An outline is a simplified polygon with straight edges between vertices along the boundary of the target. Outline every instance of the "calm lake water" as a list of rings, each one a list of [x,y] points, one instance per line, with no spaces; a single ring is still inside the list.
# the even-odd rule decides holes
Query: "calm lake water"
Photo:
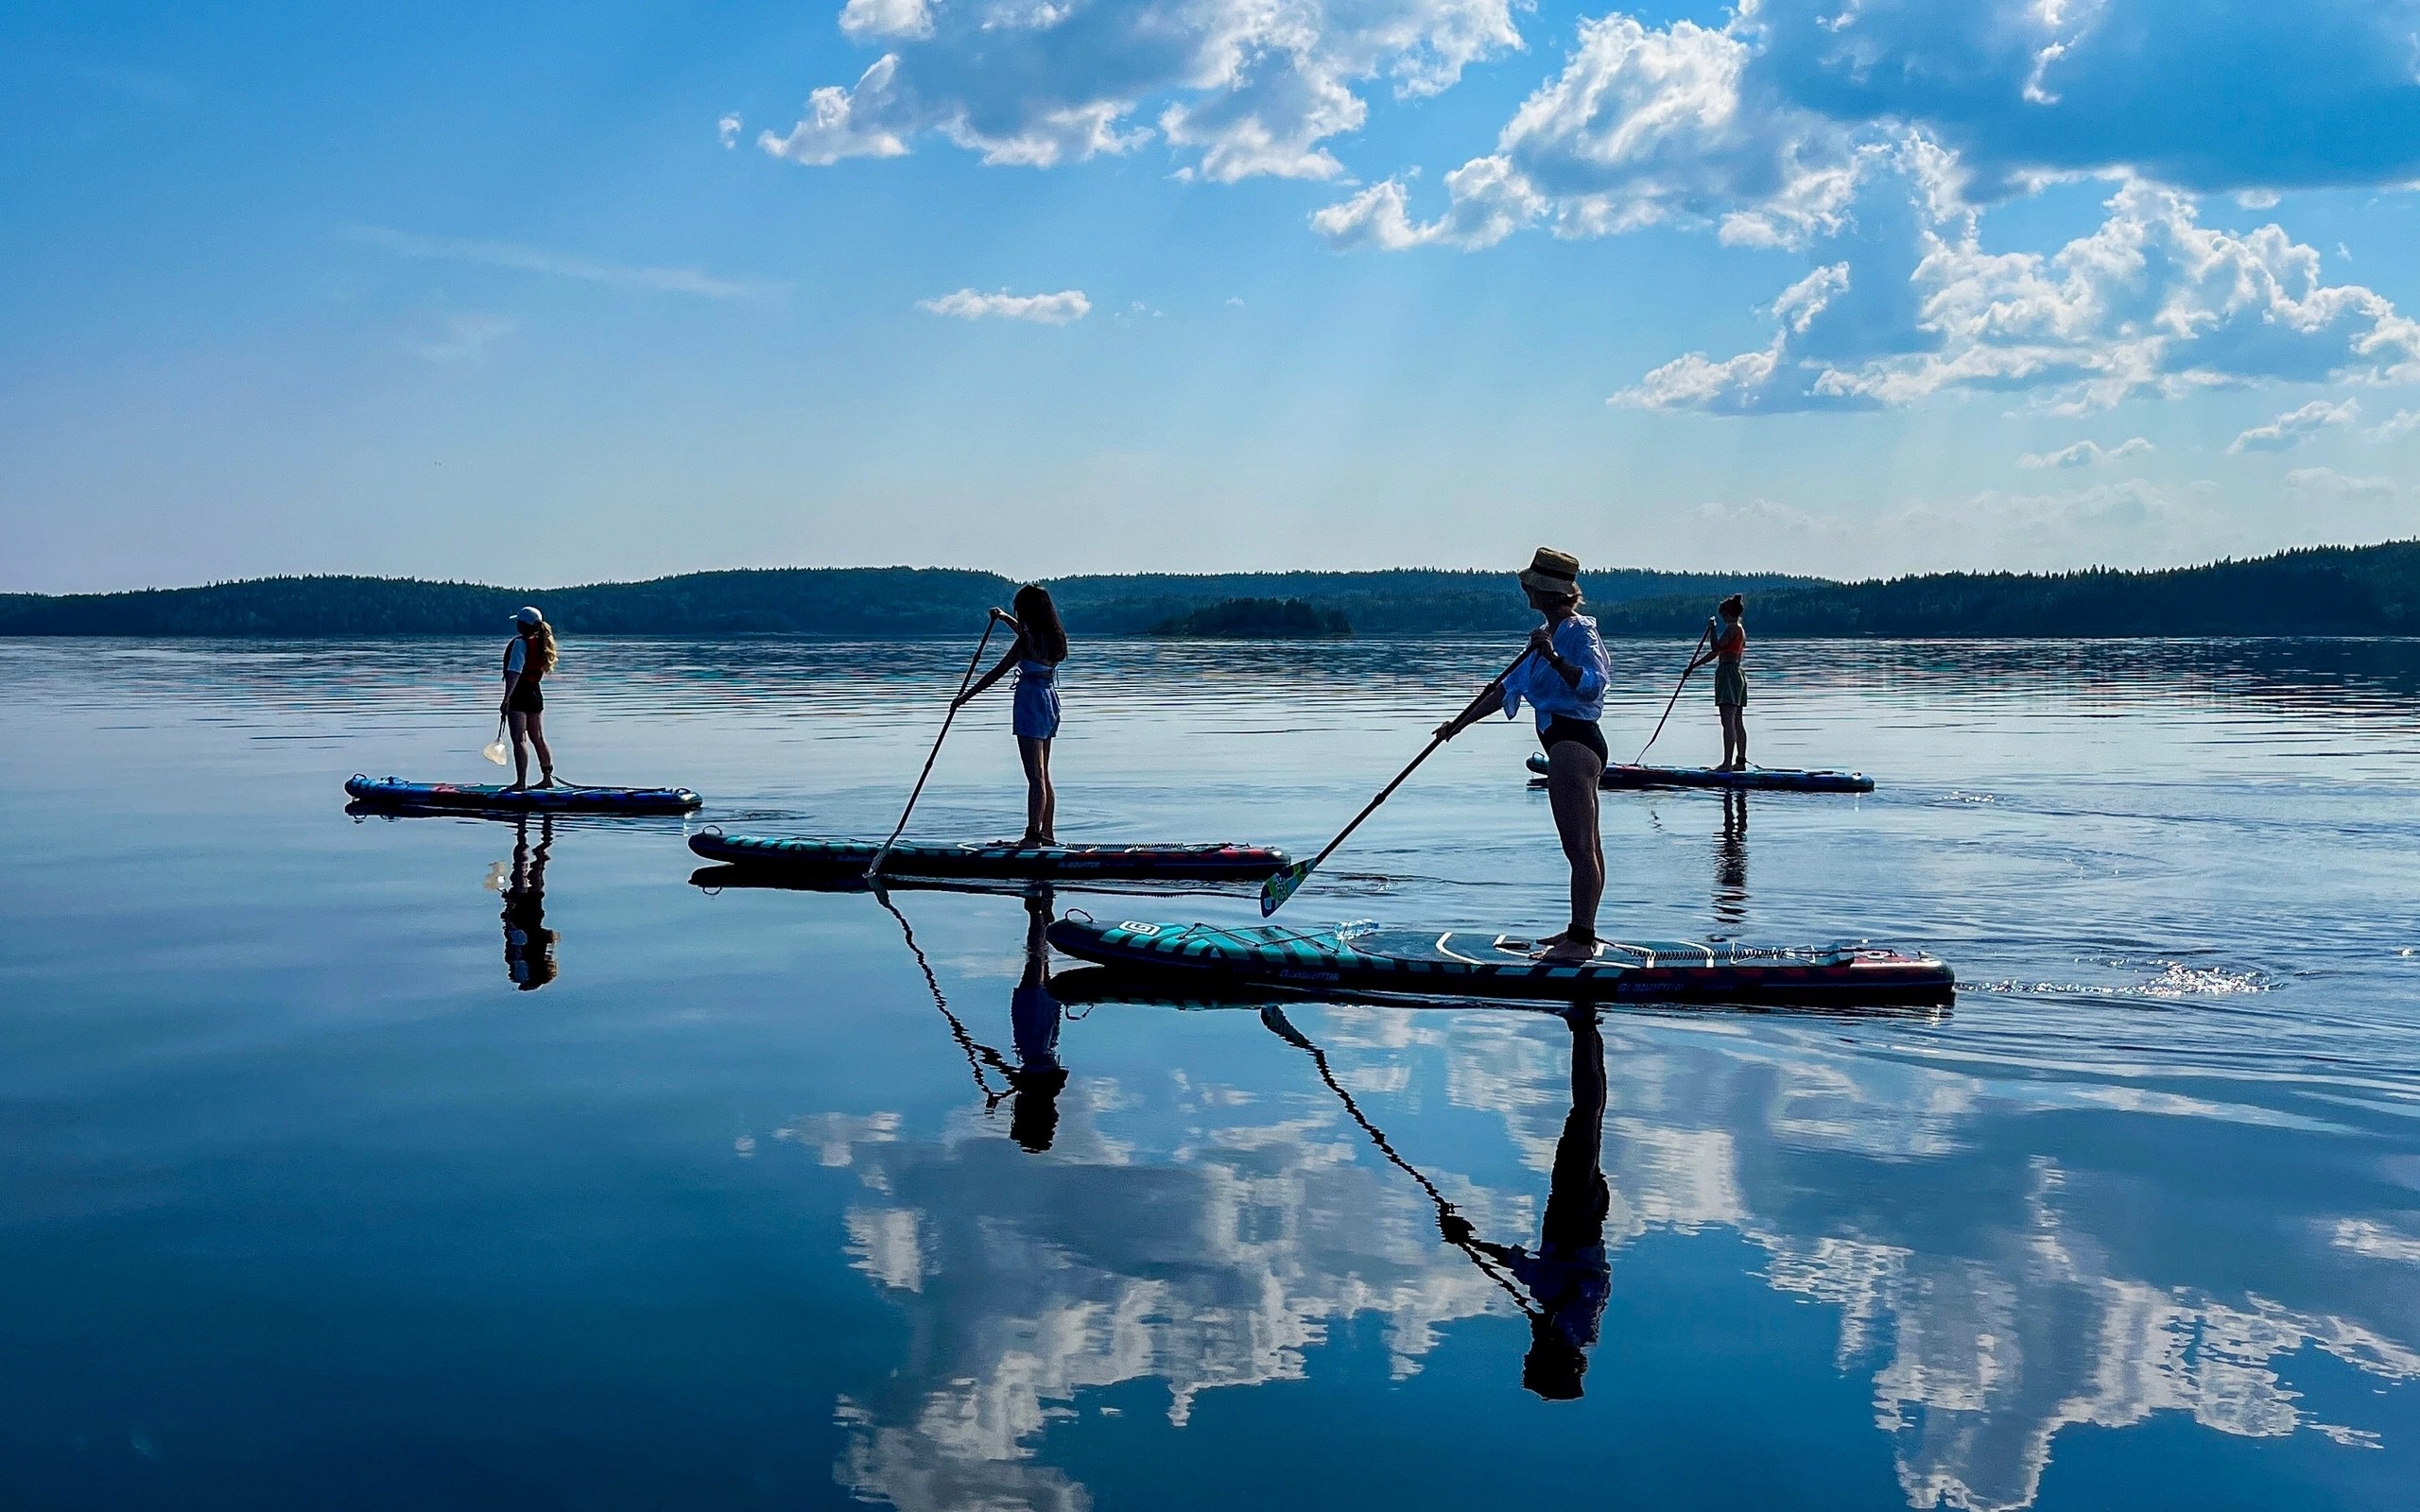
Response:
[[[1868,771],[1874,796],[1607,795],[1608,925],[1616,934],[1924,945],[1961,972],[1952,1009],[1869,1016],[1622,1008],[1589,1022],[1514,1007],[1070,1005],[1057,1030],[1011,1005],[1027,956],[1028,901],[922,890],[874,898],[692,885],[682,821],[348,817],[349,774],[491,781],[494,644],[436,641],[319,644],[0,642],[0,1504],[25,1508],[1219,1507],[2383,1507],[2420,1499],[2420,644],[1757,644],[1751,724],[1758,761]],[[1510,653],[1508,645],[1360,643],[1315,647],[1082,644],[1065,674],[1060,830],[1068,839],[1246,839],[1312,852]],[[562,772],[577,782],[688,783],[731,831],[879,836],[895,817],[966,648],[753,641],[571,643],[547,713]],[[1555,926],[1563,877],[1525,727],[1485,726],[1441,752],[1286,911],[1305,923]],[[1004,691],[962,716],[917,817],[931,836],[1012,834],[1022,816]],[[1625,757],[1652,726],[1683,648],[1621,644],[1607,732]],[[1251,896],[1062,893],[1046,904],[1123,918],[1245,919]],[[1720,732],[1695,689],[1655,754],[1711,762]]]

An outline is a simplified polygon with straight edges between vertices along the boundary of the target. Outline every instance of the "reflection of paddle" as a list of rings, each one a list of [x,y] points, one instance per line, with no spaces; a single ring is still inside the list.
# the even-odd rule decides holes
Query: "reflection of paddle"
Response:
[[[1713,627],[1710,620],[1707,628],[1702,632],[1697,644],[1690,654],[1689,661],[1653,732],[1632,765],[1638,765],[1660,735],[1688,678],[1697,668],[1697,651],[1704,645]]]
[[[1447,1241],[1462,1250],[1489,1278],[1507,1292],[1525,1314],[1537,1315],[1528,1300],[1476,1245],[1475,1230],[1426,1175],[1409,1163],[1393,1147],[1385,1135],[1363,1113],[1352,1096],[1336,1078],[1322,1051],[1295,1026],[1276,1005],[1267,1006],[1260,1011],[1264,1026],[1309,1055],[1322,1081],[1340,1098],[1348,1113],[1387,1160],[1416,1181],[1436,1206],[1441,1232]]]
[[[950,1008],[929,962],[916,942],[908,920],[879,885],[873,888],[876,901],[899,922],[907,944],[925,980],[934,1003],[947,1022],[952,1036],[965,1056],[977,1084],[984,1098],[987,1116],[1011,1089],[994,1091],[983,1070],[986,1060],[1007,1075],[1011,1069],[997,1052],[975,1040],[963,1023]]]
[[[899,822],[866,868],[865,875],[869,880],[874,877],[902,833],[933,766],[959,706],[958,698],[954,697]],[[998,611],[994,609],[987,619],[986,628],[961,679],[959,696],[962,697],[974,676],[998,619]]]
[[[1265,880],[1260,891],[1260,909],[1264,918],[1270,916],[1296,892],[1309,874],[1344,842],[1364,820],[1380,806],[1447,737],[1440,733],[1433,735],[1427,746],[1354,817],[1333,840],[1309,861],[1297,864]],[[1474,705],[1498,688],[1530,653],[1527,646],[1472,701]]]

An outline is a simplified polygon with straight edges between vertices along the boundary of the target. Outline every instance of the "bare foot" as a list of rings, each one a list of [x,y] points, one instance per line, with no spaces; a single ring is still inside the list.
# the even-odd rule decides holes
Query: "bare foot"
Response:
[[[509,792],[520,792],[528,790],[528,784],[524,781],[517,781],[504,786],[500,791]]]
[[[1543,962],[1558,964],[1581,964],[1594,960],[1601,948],[1600,942],[1592,937],[1585,939],[1574,939],[1566,936],[1537,954],[1534,958]]]
[[[544,775],[543,779],[536,786],[543,788],[551,788],[558,785],[557,781],[553,773],[549,771]]]

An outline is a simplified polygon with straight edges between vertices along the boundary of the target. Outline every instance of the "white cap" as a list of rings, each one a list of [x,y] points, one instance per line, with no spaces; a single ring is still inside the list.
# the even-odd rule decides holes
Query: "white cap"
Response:
[[[513,617],[518,624],[528,626],[541,624],[544,621],[540,610],[534,607],[524,606]]]

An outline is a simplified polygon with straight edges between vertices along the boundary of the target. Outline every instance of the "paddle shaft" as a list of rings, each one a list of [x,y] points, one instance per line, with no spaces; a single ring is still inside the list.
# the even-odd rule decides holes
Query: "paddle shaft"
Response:
[[[1332,853],[1449,737],[1436,733],[1425,748],[1358,813],[1330,843],[1301,869],[1304,875],[1316,868]],[[1498,689],[1530,653],[1527,646],[1472,700],[1474,704]]]
[[[959,701],[972,682],[997,621],[996,615],[987,619],[986,628],[969,662],[957,696],[953,699],[899,821],[867,868],[865,877],[873,879],[905,828],[934,765],[959,706]]]
[[[1706,644],[1711,628],[1710,624],[1706,630],[1703,630],[1689,656],[1689,663],[1685,668],[1653,732],[1634,762],[1634,766],[1642,761],[1660,734],[1673,710],[1688,678],[1696,668],[1697,651]]]

